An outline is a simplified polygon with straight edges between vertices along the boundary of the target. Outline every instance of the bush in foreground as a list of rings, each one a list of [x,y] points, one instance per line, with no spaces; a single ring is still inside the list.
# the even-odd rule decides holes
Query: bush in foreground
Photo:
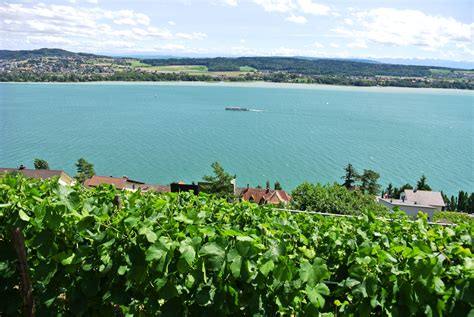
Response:
[[[376,218],[372,213],[352,218],[322,217],[304,214],[291,214],[245,202],[233,204],[204,195],[116,192],[111,186],[88,190],[81,187],[65,188],[52,181],[41,182],[8,176],[0,180],[0,313],[7,315],[17,315],[20,311],[19,277],[15,265],[17,261],[11,240],[11,229],[19,226],[25,235],[28,261],[38,315],[98,315],[225,316],[326,315],[387,315],[398,316],[421,315],[441,315],[464,316],[474,313],[473,225],[461,225],[451,228],[427,225],[425,218],[412,222],[401,216],[390,221]],[[121,210],[114,203],[116,194],[122,195]]]

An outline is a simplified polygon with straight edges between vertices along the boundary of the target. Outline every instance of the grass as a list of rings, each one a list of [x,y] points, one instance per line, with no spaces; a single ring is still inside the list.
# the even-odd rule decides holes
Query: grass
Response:
[[[449,74],[451,71],[450,70],[440,69],[430,69],[431,73],[436,74]]]
[[[137,60],[132,60],[130,64],[130,65],[132,68],[143,67],[150,67],[150,65]]]
[[[258,69],[248,66],[241,66],[240,69],[241,72],[256,72],[257,70]]]
[[[209,69],[205,66],[199,65],[180,65],[158,66],[149,66],[144,69],[145,70],[151,71],[166,72],[179,72],[200,73],[207,73]]]

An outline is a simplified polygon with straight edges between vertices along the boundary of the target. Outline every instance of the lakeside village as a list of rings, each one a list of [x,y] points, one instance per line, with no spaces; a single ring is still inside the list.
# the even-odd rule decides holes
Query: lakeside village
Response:
[[[364,170],[364,175],[359,175],[350,163],[345,169],[344,183],[324,186],[305,183],[301,184],[290,194],[283,189],[278,181],[274,183],[274,189],[270,188],[270,181],[266,182],[265,189],[260,186],[254,188],[249,186],[243,187],[236,187],[236,177],[226,173],[220,165],[216,162],[212,164],[215,176],[203,176],[203,182],[187,184],[181,181],[172,183],[168,185],[150,184],[124,176],[120,177],[96,175],[92,164],[83,159],[79,159],[76,165],[78,172],[76,176],[72,177],[62,170],[50,170],[46,160],[34,159],[35,169],[30,169],[22,165],[16,168],[0,168],[0,175],[8,173],[19,173],[26,177],[44,180],[57,177],[59,185],[72,186],[79,182],[88,188],[94,188],[105,184],[113,186],[116,190],[125,191],[134,191],[163,193],[192,192],[197,195],[201,192],[214,194],[218,196],[252,202],[259,204],[268,204],[284,208],[318,212],[332,214],[357,214],[365,209],[377,211],[404,211],[408,216],[416,217],[419,212],[426,213],[429,220],[435,220],[439,222],[448,223],[456,222],[460,219],[469,222],[474,220],[474,193],[467,193],[460,191],[458,197],[452,196],[450,200],[443,192],[432,191],[423,174],[414,189],[409,183],[397,188],[389,184],[387,188],[380,192],[377,182],[379,174],[371,170]],[[346,208],[338,208],[334,201],[341,203]],[[329,203],[333,208],[325,208]],[[357,180],[361,181],[360,185],[356,184]]]

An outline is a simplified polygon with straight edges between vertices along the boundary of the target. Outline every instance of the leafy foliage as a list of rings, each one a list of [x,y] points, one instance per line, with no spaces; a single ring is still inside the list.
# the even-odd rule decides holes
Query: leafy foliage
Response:
[[[380,176],[377,172],[374,171],[369,169],[369,170],[365,169],[362,175],[358,176],[361,183],[360,188],[363,192],[373,195],[375,195],[379,192],[380,186],[378,183],[378,180]]]
[[[213,176],[203,176],[203,180],[207,183],[202,184],[203,191],[210,194],[214,194],[219,197],[230,197],[234,195],[234,190],[233,182],[236,177],[235,175],[233,176],[224,171],[222,167],[217,161],[211,164],[214,174]]]
[[[77,169],[77,173],[75,177],[80,183],[82,183],[87,179],[95,175],[95,173],[93,165],[82,158],[80,158],[75,164]]]
[[[435,210],[433,219],[434,221],[447,220],[455,224],[460,224],[465,223],[469,224],[474,225],[474,217],[472,217],[467,214],[459,212],[451,211],[436,211]]]
[[[457,197],[453,195],[450,198],[442,192],[441,192],[444,200],[446,204],[445,209],[451,211],[457,211],[472,214],[474,214],[474,192],[469,193],[463,191],[459,191]]]
[[[308,183],[303,183],[294,189],[291,194],[292,198],[292,208],[302,210],[307,210],[327,213],[346,214],[351,214],[355,215],[366,214],[369,210],[378,214],[382,214],[386,212],[386,208],[376,203],[374,197],[359,191],[354,191],[348,190],[344,187],[337,184],[329,185],[314,184]]]
[[[38,316],[63,315],[94,316],[134,315],[189,316],[266,316],[285,315],[312,316],[325,315],[400,316],[419,315],[438,316],[442,315],[467,316],[474,308],[473,226],[464,224],[456,227],[428,226],[424,217],[410,223],[405,216],[396,214],[392,220],[378,219],[370,212],[361,217],[341,218],[289,213],[246,202],[232,204],[206,195],[195,196],[189,193],[159,195],[155,193],[119,192],[109,185],[87,190],[78,185],[71,188],[61,186],[55,181],[44,182],[6,175],[0,182],[0,313],[18,316],[21,303],[15,257],[10,238],[12,228],[20,227],[24,234]],[[115,195],[121,195],[123,203],[120,210],[113,203]]]
[[[35,160],[34,158],[34,166],[36,170],[42,169],[49,170],[49,165],[47,161],[45,160],[36,158]]]

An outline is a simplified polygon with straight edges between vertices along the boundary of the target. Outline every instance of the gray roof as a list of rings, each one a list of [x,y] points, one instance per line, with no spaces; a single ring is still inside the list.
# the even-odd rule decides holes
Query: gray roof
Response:
[[[405,197],[405,202],[415,202],[419,205],[441,206],[445,206],[445,205],[444,201],[440,192],[417,190],[416,191],[408,189],[404,189]]]
[[[59,178],[62,174],[66,174],[61,170],[46,170],[42,169],[38,170],[34,169],[30,169],[6,168],[0,168],[0,173],[8,173],[17,172],[22,174],[27,177],[38,178],[45,179],[57,176],[59,176]]]

